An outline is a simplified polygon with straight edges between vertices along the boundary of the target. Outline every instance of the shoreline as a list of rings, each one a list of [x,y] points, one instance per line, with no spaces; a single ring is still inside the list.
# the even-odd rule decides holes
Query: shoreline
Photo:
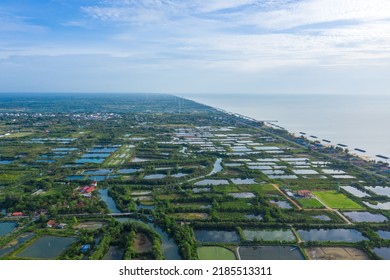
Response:
[[[352,156],[357,157],[367,162],[373,161],[377,163],[382,162],[386,163],[390,163],[390,157],[382,155],[375,155],[361,154],[363,153],[367,153],[367,150],[358,148],[352,148],[350,149],[348,145],[342,144],[331,144],[332,142],[331,140],[323,139],[322,140],[318,137],[304,132],[300,132],[298,133],[290,131],[281,126],[275,124],[273,123],[278,123],[278,120],[258,120],[254,118],[246,116],[242,114],[229,111],[224,109],[191,99],[187,97],[182,97],[176,96],[180,98],[189,100],[223,113],[246,120],[250,121],[263,123],[265,125],[274,129],[284,130],[286,131],[295,138],[303,137],[307,141],[312,144],[320,142],[321,145],[325,147],[332,147],[334,148],[339,147],[344,149],[348,149],[348,154]],[[308,138],[314,138],[312,140]]]

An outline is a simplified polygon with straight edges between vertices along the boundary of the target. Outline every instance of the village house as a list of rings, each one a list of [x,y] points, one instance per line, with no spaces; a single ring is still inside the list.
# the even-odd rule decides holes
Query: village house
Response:
[[[49,220],[47,223],[47,227],[50,228],[52,228],[56,226],[56,221],[54,220]]]
[[[300,190],[297,192],[298,196],[306,198],[308,198],[312,197],[312,193],[308,190]]]

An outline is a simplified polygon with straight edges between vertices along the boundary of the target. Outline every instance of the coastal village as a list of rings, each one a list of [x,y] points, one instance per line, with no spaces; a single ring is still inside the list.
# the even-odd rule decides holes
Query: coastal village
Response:
[[[302,134],[294,135],[272,123],[265,123],[172,96],[131,97],[127,100],[112,104],[107,109],[106,100],[95,100],[96,108],[89,108],[88,102],[80,97],[78,110],[65,101],[53,109],[37,108],[24,104],[2,109],[0,119],[0,259],[202,259],[263,260],[278,259],[293,260],[316,259],[390,259],[390,167],[386,158],[371,161],[353,154],[345,147]]]

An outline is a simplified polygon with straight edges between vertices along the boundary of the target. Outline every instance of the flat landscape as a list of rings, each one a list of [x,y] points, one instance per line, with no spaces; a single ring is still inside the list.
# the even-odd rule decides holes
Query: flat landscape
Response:
[[[345,149],[324,144],[317,140],[294,136],[287,131],[249,118],[196,103],[190,100],[168,95],[135,95],[66,96],[58,95],[39,98],[33,95],[0,97],[0,259],[72,259],[76,260],[123,259],[143,260],[166,259],[383,259],[390,245],[390,223],[389,174],[381,172],[389,166],[385,163],[365,161],[348,153]]]

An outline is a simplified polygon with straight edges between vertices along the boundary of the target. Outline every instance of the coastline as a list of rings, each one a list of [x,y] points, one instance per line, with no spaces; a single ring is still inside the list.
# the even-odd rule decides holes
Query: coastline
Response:
[[[235,117],[241,118],[248,121],[257,122],[263,123],[266,126],[275,129],[284,130],[286,131],[295,138],[304,138],[308,142],[312,144],[319,143],[323,146],[329,148],[333,147],[334,148],[339,147],[348,150],[348,154],[352,156],[363,160],[367,162],[378,162],[390,163],[390,158],[382,155],[380,157],[367,154],[366,155],[367,151],[359,148],[351,148],[347,145],[339,143],[340,144],[333,144],[331,140],[324,139],[320,139],[319,137],[302,132],[296,133],[297,132],[292,132],[285,128],[274,123],[278,123],[278,120],[261,120],[238,113],[230,111],[195,100],[190,97],[181,97],[177,96],[177,97],[189,100],[223,113]]]

